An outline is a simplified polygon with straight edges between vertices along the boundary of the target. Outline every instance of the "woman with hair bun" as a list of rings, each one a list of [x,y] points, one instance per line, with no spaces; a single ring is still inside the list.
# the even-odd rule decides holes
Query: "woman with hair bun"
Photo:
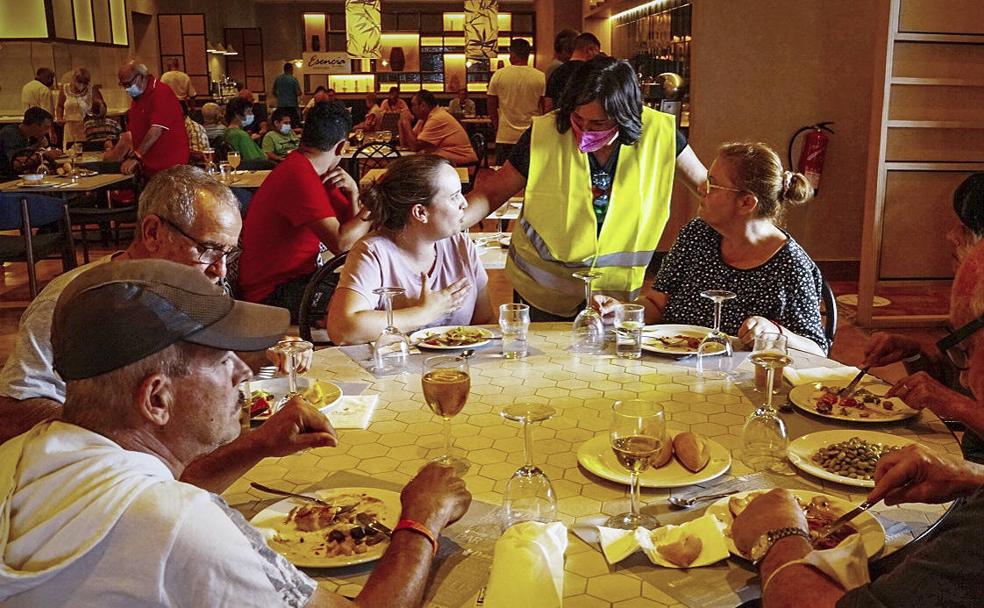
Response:
[[[484,324],[493,322],[491,305],[486,289],[488,278],[476,249],[463,230],[464,211],[467,203],[461,193],[460,179],[448,160],[434,155],[417,155],[398,159],[390,164],[382,177],[361,192],[361,202],[368,209],[372,231],[355,244],[348,254],[338,286],[331,300],[327,321],[329,335],[336,344],[366,343],[376,339],[387,324],[382,299],[372,291],[381,287],[399,287],[405,290],[404,296],[394,301],[394,324],[405,332],[433,326]]]
[[[830,346],[824,334],[820,313],[822,279],[819,269],[809,256],[781,226],[782,217],[787,207],[804,203],[812,197],[812,188],[804,175],[784,170],[776,153],[762,143],[731,143],[722,146],[699,192],[701,197],[697,217],[684,227],[664,260],[653,285],[644,289],[638,301],[646,307],[646,323],[674,323],[708,325],[713,313],[713,303],[699,294],[704,290],[724,288],[738,295],[723,306],[722,329],[750,346],[756,336],[768,332],[787,335],[789,347],[825,355]],[[610,298],[595,297],[603,313],[608,313],[616,302]]]

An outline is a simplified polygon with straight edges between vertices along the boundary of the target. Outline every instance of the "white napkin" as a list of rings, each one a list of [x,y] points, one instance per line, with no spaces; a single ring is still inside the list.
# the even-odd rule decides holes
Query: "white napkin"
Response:
[[[485,598],[485,607],[490,608],[560,608],[563,603],[564,565],[564,554],[568,543],[566,526],[562,523],[522,522],[511,527],[496,541],[490,575]],[[553,584],[545,584],[549,580]]]
[[[845,386],[856,376],[860,369],[852,366],[820,367],[799,369],[786,366],[784,370],[784,378],[794,386],[817,382],[829,385]]]
[[[715,563],[728,557],[729,553],[724,536],[724,525],[717,518],[708,514],[680,525],[667,525],[651,531],[644,528],[628,531],[598,526],[599,539],[605,559],[611,564],[621,561],[641,548],[653,564],[665,567],[677,568],[680,567],[667,560],[658,552],[657,547],[678,541],[685,534],[696,536],[701,539],[702,547],[701,552],[690,567],[699,567]]]
[[[320,410],[328,417],[334,429],[367,429],[378,402],[379,395],[368,395],[366,396],[343,396],[338,404]]]
[[[763,586],[763,590],[776,574],[786,568],[795,564],[806,564],[816,568],[831,578],[846,590],[850,590],[870,582],[867,555],[860,534],[855,534],[850,536],[835,547],[827,550],[815,550],[806,555],[803,559],[792,561],[775,570]]]

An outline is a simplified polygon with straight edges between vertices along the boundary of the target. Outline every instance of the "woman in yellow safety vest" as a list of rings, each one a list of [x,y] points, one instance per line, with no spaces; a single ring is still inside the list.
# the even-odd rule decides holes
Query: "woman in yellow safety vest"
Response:
[[[570,320],[584,304],[584,284],[571,274],[591,268],[601,275],[593,283],[595,292],[623,300],[634,300],[643,285],[644,275],[669,216],[674,173],[679,173],[692,191],[706,179],[706,170],[676,128],[675,117],[644,107],[634,71],[629,63],[600,55],[580,66],[570,80],[555,111],[533,119],[532,127],[519,139],[507,161],[492,179],[481,180],[468,196],[465,225],[474,225],[525,187],[524,207],[512,236],[505,272],[520,298],[531,305],[531,320]]]

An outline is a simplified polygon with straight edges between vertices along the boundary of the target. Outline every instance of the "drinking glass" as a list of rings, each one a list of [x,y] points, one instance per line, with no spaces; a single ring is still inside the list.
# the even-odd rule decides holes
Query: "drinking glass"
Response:
[[[233,170],[237,169],[241,162],[241,156],[239,152],[235,151],[230,151],[227,155],[227,161],[231,166]]]
[[[773,391],[765,390],[765,403],[754,411],[745,423],[742,434],[743,452],[743,459],[748,466],[757,471],[769,471],[786,474],[789,470],[785,463],[788,435],[784,424],[773,404]],[[772,386],[775,371],[789,364],[791,360],[787,353],[787,337],[777,333],[764,333],[755,338],[754,346],[750,359],[754,364],[766,370],[766,386]]]
[[[202,151],[204,162],[204,168],[207,173],[212,174],[215,170],[215,166],[213,162],[214,156],[214,149],[209,148]]]
[[[503,511],[503,528],[525,521],[536,521],[546,523],[556,521],[557,500],[555,491],[547,475],[538,467],[534,465],[533,440],[532,431],[534,423],[544,421],[554,416],[556,412],[554,408],[542,404],[520,403],[505,407],[500,413],[506,419],[520,422],[523,427],[525,450],[525,465],[519,468],[508,481],[504,492]]]
[[[639,475],[650,466],[650,459],[657,454],[666,440],[665,421],[665,414],[662,406],[648,401],[635,399],[614,402],[610,427],[610,444],[620,464],[630,471],[630,511],[612,517],[605,523],[607,527],[630,530],[640,527],[652,529],[660,525],[656,519],[640,512],[640,498]]]
[[[286,339],[279,342],[270,349],[285,356],[286,366],[288,373],[288,394],[273,407],[274,411],[278,410],[292,397],[298,393],[297,380],[297,369],[300,359],[300,355],[313,349],[313,344],[307,341],[292,339]]]
[[[736,297],[736,293],[726,290],[706,290],[701,292],[701,296],[714,301],[714,321],[713,328],[701,342],[698,347],[698,356],[697,369],[700,376],[711,378],[728,378],[725,367],[729,368],[733,351],[729,336],[721,330],[721,319],[723,302]],[[715,357],[713,366],[717,369],[711,369],[711,357]]]
[[[232,183],[232,174],[233,172],[231,164],[227,162],[221,162],[219,165],[219,181],[224,184],[228,184]]]
[[[530,322],[529,305],[520,303],[509,303],[500,305],[499,314],[499,323],[502,334],[502,348],[503,356],[508,359],[523,358],[527,356],[528,350],[528,330]]]
[[[594,279],[600,277],[600,273],[587,271],[573,273],[573,277],[583,281],[585,289],[585,309],[578,314],[573,323],[573,352],[580,354],[599,354],[604,348],[604,329],[602,317],[591,305],[592,283]]]
[[[619,358],[632,359],[641,359],[642,332],[644,325],[644,306],[637,304],[619,304],[615,310],[616,348],[616,354]]]
[[[459,413],[466,404],[470,388],[470,376],[467,358],[462,356],[442,355],[427,358],[424,362],[422,381],[423,395],[427,404],[434,413],[444,420],[445,453],[433,461],[454,468],[458,474],[462,474],[468,470],[469,464],[467,460],[452,455],[451,418]]]
[[[405,289],[396,287],[384,287],[372,290],[374,294],[381,296],[385,309],[388,323],[373,345],[375,373],[384,374],[400,373],[405,372],[409,355],[410,343],[407,337],[393,323],[393,297],[404,293]]]

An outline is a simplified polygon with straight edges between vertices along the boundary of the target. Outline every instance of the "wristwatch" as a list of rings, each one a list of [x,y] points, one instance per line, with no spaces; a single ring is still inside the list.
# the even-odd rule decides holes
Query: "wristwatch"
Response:
[[[778,540],[792,536],[799,536],[810,542],[810,536],[808,532],[800,528],[794,527],[788,527],[771,530],[760,536],[756,542],[751,547],[749,556],[755,566],[758,566]]]

